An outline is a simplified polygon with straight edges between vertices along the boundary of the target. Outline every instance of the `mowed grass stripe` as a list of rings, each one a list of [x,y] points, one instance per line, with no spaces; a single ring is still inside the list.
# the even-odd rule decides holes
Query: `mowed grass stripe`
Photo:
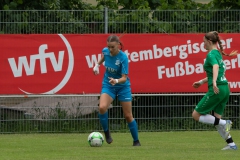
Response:
[[[86,160],[138,160],[156,160],[161,159],[168,160],[207,160],[223,160],[228,159],[235,160],[239,160],[240,154],[239,150],[235,151],[220,151],[225,145],[224,141],[216,131],[190,131],[186,132],[140,132],[139,135],[142,146],[140,147],[132,147],[132,139],[130,133],[111,133],[114,140],[111,145],[104,143],[102,147],[90,147],[87,142],[88,134],[6,134],[8,135],[2,134],[0,137],[0,160]],[[232,131],[231,133],[235,142],[238,144],[240,141],[240,131]]]

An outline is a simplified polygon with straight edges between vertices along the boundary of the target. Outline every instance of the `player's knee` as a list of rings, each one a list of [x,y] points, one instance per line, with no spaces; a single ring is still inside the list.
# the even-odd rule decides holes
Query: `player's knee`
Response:
[[[108,107],[105,105],[99,105],[99,112],[102,114],[104,114],[107,110]]]
[[[125,113],[125,118],[127,122],[132,122],[133,119],[133,115],[130,113],[126,114]]]
[[[193,119],[197,121],[199,121],[199,117],[197,113],[196,115],[196,112],[193,112],[192,115]]]

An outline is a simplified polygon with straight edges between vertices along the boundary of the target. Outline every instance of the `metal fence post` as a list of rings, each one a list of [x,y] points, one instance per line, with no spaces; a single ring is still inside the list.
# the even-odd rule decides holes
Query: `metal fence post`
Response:
[[[107,34],[108,32],[108,9],[106,6],[104,9],[104,24],[105,28],[104,26],[105,30],[104,33]]]

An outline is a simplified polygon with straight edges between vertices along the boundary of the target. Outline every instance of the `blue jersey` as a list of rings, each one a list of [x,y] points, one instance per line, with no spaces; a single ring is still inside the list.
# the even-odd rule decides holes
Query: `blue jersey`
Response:
[[[110,52],[108,48],[104,48],[102,51],[102,52],[104,56],[105,63],[104,65],[106,69],[103,80],[103,85],[107,85],[112,86],[109,82],[110,79],[107,77],[111,77],[115,79],[118,79],[122,77],[122,74],[124,74],[128,75],[129,73],[129,67],[127,55],[122,51],[120,49],[120,51],[117,55],[113,56],[110,55]],[[126,86],[130,86],[130,82],[128,76],[127,79],[125,83],[118,83],[113,86],[115,87]]]

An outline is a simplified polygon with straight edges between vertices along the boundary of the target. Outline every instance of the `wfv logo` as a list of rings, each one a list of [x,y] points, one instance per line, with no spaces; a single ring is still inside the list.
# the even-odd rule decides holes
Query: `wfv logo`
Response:
[[[47,73],[47,66],[50,66],[46,64],[47,60],[50,59],[51,64],[55,72],[63,71],[64,70],[63,65],[64,59],[67,59],[67,58],[64,57],[65,52],[61,50],[61,51],[58,52],[58,60],[55,55],[54,52],[50,52],[46,53],[47,48],[48,50],[48,45],[46,44],[41,44],[38,49],[39,53],[37,54],[30,55],[29,61],[28,63],[28,58],[25,56],[18,57],[18,63],[15,63],[17,59],[13,58],[8,58],[8,61],[10,65],[14,77],[22,77],[23,73],[23,68],[25,71],[27,76],[34,76],[35,66],[36,62],[40,61],[40,66],[41,74],[43,74]],[[56,86],[52,89],[40,94],[55,94],[65,86],[69,80],[72,74],[74,66],[74,57],[71,45],[70,44],[66,38],[62,34],[58,34],[58,35],[64,43],[67,50],[68,55],[68,66],[65,75],[61,81],[56,83]],[[20,90],[26,94],[34,94],[29,92],[28,92],[20,88],[18,89]]]
[[[64,51],[59,51],[58,60],[56,60],[56,56],[55,56],[54,52],[51,52],[47,53],[44,51],[48,49],[48,45],[46,44],[44,44],[39,47],[39,54],[31,55],[30,57],[30,61],[28,64],[27,57],[25,56],[19,57],[18,60],[18,66],[14,58],[9,58],[8,61],[12,70],[14,77],[21,77],[22,75],[22,70],[24,67],[27,76],[34,75],[36,59],[40,61],[40,66],[41,72],[42,74],[47,73],[46,59],[49,58],[55,72],[59,71],[63,71],[62,70],[64,55]]]

